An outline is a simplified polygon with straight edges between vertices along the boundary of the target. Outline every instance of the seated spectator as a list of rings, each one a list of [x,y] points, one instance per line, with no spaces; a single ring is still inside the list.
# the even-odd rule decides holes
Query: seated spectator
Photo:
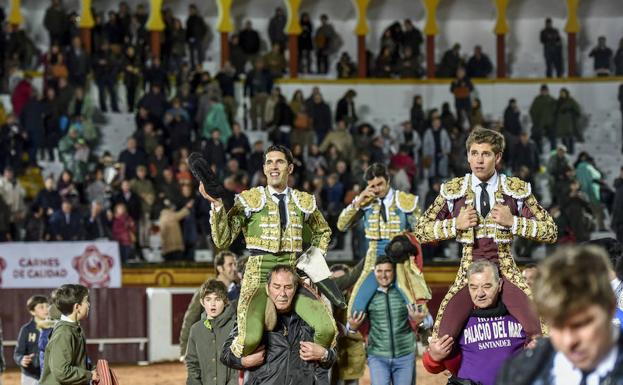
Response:
[[[79,136],[78,129],[74,126],[72,126],[64,137],[59,141],[58,148],[60,157],[63,162],[64,168],[72,173],[77,183],[81,183],[85,181],[87,170],[90,150],[84,139]]]
[[[217,129],[213,129],[210,134],[210,139],[206,141],[202,142],[203,154],[208,163],[215,166],[219,173],[223,170],[226,160],[226,153],[224,145],[221,139],[221,132]]]
[[[263,58],[270,73],[274,80],[275,79],[282,77],[286,70],[287,64],[281,45],[278,43],[274,43],[272,46],[271,51],[265,54]]]
[[[148,92],[139,100],[138,105],[139,108],[144,108],[148,111],[150,116],[159,121],[163,120],[164,114],[168,108],[168,103],[165,95],[162,91],[162,86],[160,82],[154,82],[150,87]]]
[[[419,78],[423,76],[423,72],[419,61],[419,57],[414,55],[411,47],[405,47],[403,55],[398,61],[396,71],[400,78]]]
[[[471,102],[471,109],[469,119],[470,127],[480,126],[484,127],[485,123],[485,119],[482,113],[482,106],[481,102],[479,98],[473,98]]]
[[[112,217],[112,212],[106,212],[104,211],[101,203],[97,201],[92,201],[89,214],[84,218],[85,240],[112,239],[111,223]]]
[[[210,108],[202,124],[202,131],[204,139],[210,138],[210,133],[213,131],[219,131],[219,138],[222,143],[226,143],[232,133],[231,127],[223,104],[214,96],[210,101]]]
[[[136,138],[130,137],[127,141],[127,145],[126,149],[122,151],[119,155],[118,161],[122,164],[121,172],[120,172],[123,179],[129,180],[133,179],[136,175],[135,171],[138,165],[147,165],[147,158],[144,151],[139,148]]]
[[[593,48],[589,54],[589,57],[593,57],[594,63],[594,68],[596,76],[609,76],[611,73],[611,65],[613,54],[612,50],[606,46],[606,39],[603,35],[598,38],[598,45],[594,48]]]
[[[134,245],[136,241],[136,228],[135,221],[128,214],[125,204],[121,203],[117,203],[114,207],[114,216],[112,220],[112,239],[119,243],[120,252],[122,263],[126,263],[134,258],[135,250]]]
[[[90,146],[97,144],[99,137],[99,133],[93,121],[95,110],[91,97],[85,94],[84,89],[80,87],[76,87],[70,100],[68,105],[67,112],[68,116],[72,117],[74,121],[74,125],[78,128],[80,134]]]
[[[151,122],[146,122],[134,135],[135,140],[136,138],[137,145],[139,149],[142,153],[141,158],[145,155],[152,153],[159,144],[161,140],[160,136]],[[165,127],[168,129],[172,119],[171,115],[166,114],[164,119]],[[141,163],[142,164],[139,165],[145,165]]]
[[[154,149],[153,153],[149,156],[148,161],[149,172],[152,179],[158,182],[162,179],[162,174],[164,170],[170,167],[170,160],[165,154],[164,145],[160,144]]]
[[[565,197],[559,197],[560,207],[560,217],[558,223],[560,228],[569,239],[576,243],[585,242],[590,240],[591,232],[596,229],[596,224],[593,215],[591,205],[587,196],[580,188],[580,183],[574,179],[570,181],[568,190]]]
[[[173,204],[178,205],[181,199],[181,193],[179,185],[175,178],[173,170],[169,168],[163,171],[163,179],[157,186],[157,197],[160,202],[161,203],[167,200]]]
[[[253,178],[257,173],[262,174],[264,158],[264,141],[258,140],[253,143],[253,150],[250,154],[248,164],[248,168],[247,168],[249,175]]]
[[[30,211],[27,215],[24,227],[25,229],[25,236],[24,241],[29,242],[49,241],[48,224],[48,220],[42,207],[33,205]],[[8,221],[5,219],[0,219],[0,242],[6,241],[4,237],[8,228]],[[0,216],[4,215],[1,205],[7,206],[0,197]],[[3,230],[3,223],[7,224],[6,230]]]
[[[466,68],[466,73],[469,78],[488,78],[494,68],[488,56],[482,52],[482,47],[478,45],[474,47],[474,52],[473,56],[469,59]]]
[[[338,79],[349,78],[357,77],[357,70],[355,64],[352,60],[348,52],[342,52],[342,53],[338,62],[336,65],[336,70]]]
[[[110,187],[104,180],[104,171],[99,165],[98,168],[93,172],[87,185],[85,189],[85,197],[88,202],[97,201],[103,205],[108,201],[110,191]]]
[[[404,144],[400,144],[398,153],[392,156],[390,160],[390,167],[399,170],[404,170],[409,180],[410,185],[414,181],[417,173],[417,168],[416,164],[414,160],[410,154],[411,150],[410,146]],[[405,189],[401,188],[398,190],[405,191],[410,191],[410,188]]]
[[[123,204],[123,211],[128,213],[135,223],[138,223],[141,217],[141,202],[139,196],[131,190],[131,184],[129,180],[123,180],[121,183],[121,188],[119,192],[111,198],[111,205],[114,207],[121,203]]]
[[[384,47],[381,52],[377,58],[375,68],[375,77],[383,78],[387,78],[391,77],[393,73],[394,59],[391,48],[389,47]]]
[[[53,213],[61,208],[62,199],[55,185],[54,179],[52,176],[48,176],[45,180],[45,188],[38,193],[32,205],[43,210],[44,215],[47,217],[53,214]]]
[[[143,74],[144,86],[146,90],[154,91],[154,86],[158,85],[158,92],[164,89],[165,93],[169,90],[169,83],[166,71],[162,68],[160,58],[155,56],[152,60],[151,66],[145,68]]]
[[[352,159],[354,155],[354,144],[352,136],[348,130],[344,121],[340,120],[337,124],[336,128],[331,131],[324,139],[318,148],[322,153],[328,150],[329,146],[334,146],[337,151],[343,159],[348,160]]]
[[[56,211],[50,218],[49,225],[52,240],[61,241],[73,241],[80,240],[82,236],[82,222],[78,212],[74,208],[71,201],[65,199],[61,205],[61,209]]]
[[[177,172],[175,176],[180,186],[187,185],[192,185],[193,181],[193,177],[190,171],[188,164],[186,160],[179,160],[177,167]]]
[[[451,78],[455,76],[458,70],[462,63],[460,52],[461,44],[455,43],[452,48],[448,50],[444,53],[441,61],[437,69],[437,77],[446,78]]]
[[[615,75],[618,76],[623,76],[623,38],[621,38],[619,42],[619,46],[615,54],[614,59]]]

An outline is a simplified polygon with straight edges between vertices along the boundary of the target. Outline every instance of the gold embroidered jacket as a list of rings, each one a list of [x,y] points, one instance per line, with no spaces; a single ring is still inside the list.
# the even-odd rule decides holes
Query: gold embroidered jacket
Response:
[[[514,177],[500,176],[495,196],[496,203],[504,204],[510,207],[514,217],[514,222],[511,228],[495,224],[489,214],[485,219],[479,215],[479,223],[476,228],[461,231],[456,229],[456,218],[461,208],[467,205],[473,205],[475,195],[471,188],[471,173],[463,177],[455,178],[442,185],[440,194],[420,218],[416,226],[414,233],[421,243],[426,243],[454,238],[459,242],[466,244],[474,244],[475,240],[485,238],[491,238],[497,244],[513,242],[514,235],[537,241],[549,243],[554,243],[557,238],[557,229],[553,220],[547,211],[541,207],[532,193],[530,184]]]
[[[380,211],[381,209],[380,199],[375,199],[365,206],[357,210],[352,203],[345,208],[340,214],[337,224],[337,228],[341,231],[345,231],[353,225],[361,216],[357,215],[362,209],[365,226],[365,235],[368,240],[372,240],[391,239],[400,234],[407,229],[413,229],[420,213],[418,206],[417,208],[418,197],[412,194],[392,189],[393,198],[390,205],[387,208],[388,214],[386,222],[382,220]]]
[[[331,231],[322,214],[317,207],[314,196],[305,192],[290,189],[290,198],[288,202],[288,223],[285,230],[281,230],[278,205],[271,199],[267,187],[257,187],[245,191],[236,196],[233,207],[227,212],[223,209],[218,210],[212,209],[211,213],[210,222],[213,240],[217,248],[222,249],[228,248],[242,230],[248,249],[262,250],[268,253],[297,252],[303,251],[303,234],[304,226],[311,234],[310,244],[320,249],[324,255],[327,250],[331,235]]]

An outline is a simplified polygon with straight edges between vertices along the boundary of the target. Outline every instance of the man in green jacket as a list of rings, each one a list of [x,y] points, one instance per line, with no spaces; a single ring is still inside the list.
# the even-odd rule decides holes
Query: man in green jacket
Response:
[[[97,383],[99,378],[95,370],[90,371],[87,367],[87,359],[86,340],[79,321],[87,317],[90,307],[88,289],[82,285],[66,284],[57,289],[54,301],[56,306],[62,314],[60,320],[56,325],[53,330],[44,354],[44,370],[40,381],[40,385],[88,385],[92,381]]]
[[[550,141],[552,151],[556,146],[556,133],[553,126],[556,112],[556,101],[549,93],[548,85],[542,84],[539,95],[535,97],[530,108],[530,115],[532,122],[531,137],[536,143],[540,153],[542,152],[543,142],[543,137],[547,136]]]
[[[415,304],[406,305],[401,293],[395,286],[395,268],[389,257],[382,257],[377,260],[374,272],[378,285],[377,291],[368,305],[367,312],[354,312],[348,321],[348,327],[349,333],[357,331],[363,324],[367,314],[369,321],[368,345],[367,350],[371,384],[376,385],[387,384],[389,378],[394,385],[412,385],[414,372],[416,345],[415,333],[421,323],[432,325],[432,317]]]

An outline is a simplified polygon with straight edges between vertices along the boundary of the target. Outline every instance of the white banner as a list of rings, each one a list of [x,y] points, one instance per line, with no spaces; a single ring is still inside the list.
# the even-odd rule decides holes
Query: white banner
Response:
[[[0,288],[55,288],[68,283],[80,284],[92,288],[116,288],[121,287],[121,263],[119,255],[119,248],[117,242],[101,241],[94,242],[37,242],[15,243],[0,243]]]

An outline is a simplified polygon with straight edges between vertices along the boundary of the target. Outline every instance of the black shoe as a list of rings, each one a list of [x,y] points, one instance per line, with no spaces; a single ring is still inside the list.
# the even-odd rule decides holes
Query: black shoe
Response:
[[[338,287],[334,280],[330,278],[327,278],[323,280],[315,283],[321,293],[325,295],[333,305],[341,309],[345,309],[347,306],[345,299],[341,291]]]

